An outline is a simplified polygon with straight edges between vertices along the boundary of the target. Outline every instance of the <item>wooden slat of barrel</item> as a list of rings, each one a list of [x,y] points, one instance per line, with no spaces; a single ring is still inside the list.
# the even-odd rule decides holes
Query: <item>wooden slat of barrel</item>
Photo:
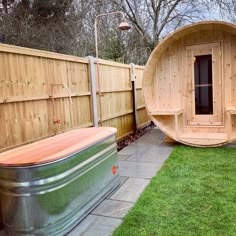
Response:
[[[58,160],[64,157],[79,151],[96,143],[116,133],[116,129],[108,127],[100,127],[98,128],[87,128],[74,130],[45,139],[37,142],[4,152],[0,154],[0,166],[25,166],[41,164],[46,163],[53,161]]]

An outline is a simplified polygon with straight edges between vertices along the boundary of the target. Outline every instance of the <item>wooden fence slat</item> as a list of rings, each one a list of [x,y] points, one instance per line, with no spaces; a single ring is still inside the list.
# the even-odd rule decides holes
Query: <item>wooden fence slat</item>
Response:
[[[19,47],[0,44],[0,70],[1,75],[0,84],[0,152],[24,144],[32,142],[73,129],[83,127],[89,127],[93,125],[92,92],[91,93],[90,68],[89,59]],[[117,139],[120,140],[134,131],[134,126],[132,96],[132,86],[130,78],[131,66],[119,63],[107,61],[99,59],[98,62],[94,61],[94,69],[99,65],[101,107],[101,111],[98,109],[98,118],[102,112],[103,121],[103,126],[111,126],[118,128]],[[140,66],[135,66],[135,70],[137,81],[137,104],[138,128],[151,121],[146,111],[142,93],[142,76],[144,67]],[[93,93],[98,95],[95,82],[95,87]]]

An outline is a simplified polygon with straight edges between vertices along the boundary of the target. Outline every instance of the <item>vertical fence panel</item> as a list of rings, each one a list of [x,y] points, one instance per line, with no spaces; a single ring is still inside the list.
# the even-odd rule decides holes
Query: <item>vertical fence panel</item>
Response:
[[[135,68],[136,80],[136,84],[137,100],[138,118],[138,127],[140,128],[144,126],[150,122],[150,119],[148,115],[145,107],[145,103],[142,88],[142,80],[143,76],[144,68],[140,66],[136,66]]]
[[[102,118],[102,122],[100,119],[100,123],[104,126],[110,126],[118,128],[117,138],[120,139],[134,132],[133,125],[134,127],[133,120],[132,90],[132,86],[130,78],[130,65],[128,65],[100,60],[99,60],[96,66],[98,71],[97,76],[97,84],[100,84],[100,95],[98,99],[101,99],[101,113],[100,118]]]
[[[92,126],[94,121],[91,91],[91,62],[86,58],[81,58],[59,54],[0,44],[0,68],[1,72],[0,89],[0,150],[3,151],[10,148],[37,140],[76,128]],[[130,65],[122,64],[101,60],[94,64],[94,70],[98,69],[98,75],[94,72],[96,79],[96,83],[94,88],[97,93],[97,108],[100,100],[101,110],[97,109],[102,118],[99,125],[116,127],[118,130],[117,138],[120,139],[134,131],[133,116],[132,91],[130,76]],[[147,115],[144,105],[141,82],[142,78],[143,67],[137,66],[135,70],[137,82],[138,124],[139,128],[151,120]],[[98,79],[100,82],[100,92],[98,89]]]

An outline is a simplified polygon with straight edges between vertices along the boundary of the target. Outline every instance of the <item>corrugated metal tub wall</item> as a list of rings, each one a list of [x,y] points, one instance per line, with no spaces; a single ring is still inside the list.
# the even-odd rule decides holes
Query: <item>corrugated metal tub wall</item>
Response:
[[[39,235],[54,236],[64,235],[68,232],[96,205],[108,194],[119,185],[119,176],[117,172],[117,155],[115,139],[116,130],[113,128],[90,128],[86,129],[76,130],[62,134],[22,147],[0,154],[0,175],[1,207],[4,232],[8,235]]]

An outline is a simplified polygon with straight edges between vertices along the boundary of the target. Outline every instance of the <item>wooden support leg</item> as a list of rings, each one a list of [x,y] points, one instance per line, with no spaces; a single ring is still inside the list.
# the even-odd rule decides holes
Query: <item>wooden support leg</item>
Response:
[[[227,116],[227,124],[228,122],[227,127],[227,136],[228,140],[230,140],[231,134],[231,129],[232,131],[231,124],[232,126],[231,122],[232,124],[231,119],[231,115],[228,111]]]
[[[178,135],[179,130],[178,123],[178,116],[179,115],[175,114],[175,129],[176,137],[178,140],[179,137],[179,133]]]
[[[177,143],[177,141],[173,139],[166,135],[163,140],[165,143]]]

